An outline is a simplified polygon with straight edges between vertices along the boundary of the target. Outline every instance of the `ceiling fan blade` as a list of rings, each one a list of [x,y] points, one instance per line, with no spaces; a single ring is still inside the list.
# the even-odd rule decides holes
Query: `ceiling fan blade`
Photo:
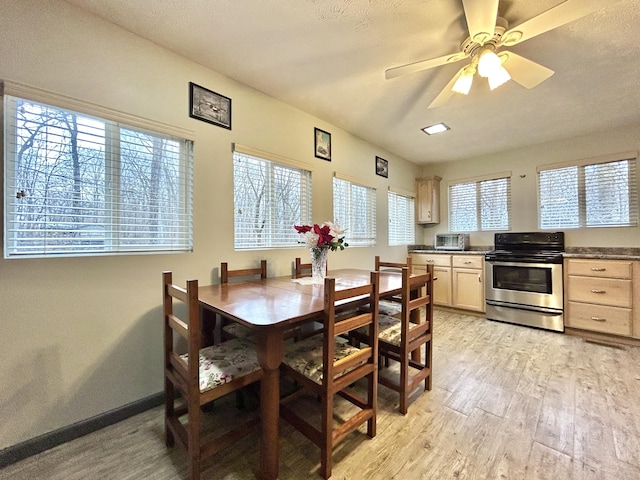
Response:
[[[503,61],[503,65],[510,75],[513,80],[528,89],[533,88],[551,76],[554,72],[546,67],[516,54],[512,52],[501,52],[499,55]]]
[[[493,38],[495,30],[499,0],[462,0],[470,38],[480,44],[483,44]]]
[[[599,0],[567,0],[562,3],[510,29],[503,34],[500,45],[512,46],[546,32],[554,29],[578,19],[596,10],[604,4]]]
[[[428,109],[437,108],[446,104],[449,100],[455,93],[452,89],[454,84],[467,66],[466,65],[460,69],[453,77],[444,88],[427,107]]]
[[[385,72],[385,79],[391,79],[404,75],[432,68],[450,63],[453,63],[467,58],[467,55],[461,52],[451,54],[427,60],[417,62],[387,69]]]

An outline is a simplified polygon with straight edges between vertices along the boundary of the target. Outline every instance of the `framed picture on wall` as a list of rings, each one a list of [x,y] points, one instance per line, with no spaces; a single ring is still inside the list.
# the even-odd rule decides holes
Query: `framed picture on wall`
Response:
[[[383,177],[388,178],[388,161],[380,157],[376,156],[375,158],[375,162],[376,174]]]
[[[314,137],[315,157],[323,159],[331,162],[331,134],[318,128],[314,128]]]
[[[189,116],[227,129],[231,130],[231,106],[232,100],[227,97],[190,82],[190,88],[189,93],[190,105]]]

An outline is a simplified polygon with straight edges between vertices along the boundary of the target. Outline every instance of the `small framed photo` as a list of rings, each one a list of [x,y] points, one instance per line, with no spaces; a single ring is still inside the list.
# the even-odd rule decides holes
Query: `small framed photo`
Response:
[[[388,161],[380,157],[376,156],[375,161],[376,174],[383,177],[388,178]]]
[[[230,130],[232,128],[231,123],[232,103],[231,99],[227,97],[190,82],[190,90],[189,92],[190,106],[189,116]]]
[[[331,161],[331,134],[318,128],[314,128],[314,137],[315,157],[329,161]]]

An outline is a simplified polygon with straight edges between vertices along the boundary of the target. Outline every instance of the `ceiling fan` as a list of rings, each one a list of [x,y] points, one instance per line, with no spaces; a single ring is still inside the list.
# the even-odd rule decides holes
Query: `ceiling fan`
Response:
[[[494,89],[511,79],[528,89],[533,88],[551,76],[554,71],[505,49],[571,22],[594,11],[600,3],[599,0],[568,0],[510,29],[507,20],[498,16],[498,8],[499,0],[462,0],[469,36],[462,42],[459,52],[427,60],[387,69],[384,76],[389,79],[459,61],[470,58],[471,62],[460,69],[427,108],[434,108],[442,106],[456,93],[468,94],[476,72],[488,79],[490,90]]]

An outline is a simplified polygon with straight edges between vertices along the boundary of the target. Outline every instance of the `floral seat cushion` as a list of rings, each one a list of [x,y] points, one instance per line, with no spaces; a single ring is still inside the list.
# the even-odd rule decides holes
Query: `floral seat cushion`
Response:
[[[386,300],[381,300],[377,303],[379,303],[379,315],[383,315],[394,316],[400,314],[402,311],[402,305],[397,302]]]
[[[321,334],[298,342],[285,343],[285,349],[284,362],[295,370],[309,378],[317,384],[322,384],[323,364],[323,339]],[[346,340],[342,339],[335,339],[334,361],[337,361],[359,351],[359,349],[348,344]],[[351,370],[357,367],[354,366]]]
[[[200,392],[204,392],[208,390],[212,389],[260,369],[255,350],[255,346],[245,340],[237,339],[233,339],[228,341],[201,349],[199,353],[199,384]],[[186,363],[188,360],[188,354],[184,354],[179,357]]]
[[[378,324],[379,322],[378,339],[393,345],[400,346],[401,338],[401,320],[395,317],[387,315],[379,315]],[[364,335],[368,334],[368,327],[363,327],[357,330],[357,331]]]
[[[244,339],[252,341],[254,340],[254,335],[250,328],[235,322],[231,323],[223,326],[223,330],[230,335],[236,338]]]
[[[402,310],[402,307],[400,303],[388,300],[379,300],[378,304],[379,308],[379,315],[395,316],[400,314]],[[365,306],[361,307],[360,306],[360,310],[369,312],[370,310],[369,304]]]

